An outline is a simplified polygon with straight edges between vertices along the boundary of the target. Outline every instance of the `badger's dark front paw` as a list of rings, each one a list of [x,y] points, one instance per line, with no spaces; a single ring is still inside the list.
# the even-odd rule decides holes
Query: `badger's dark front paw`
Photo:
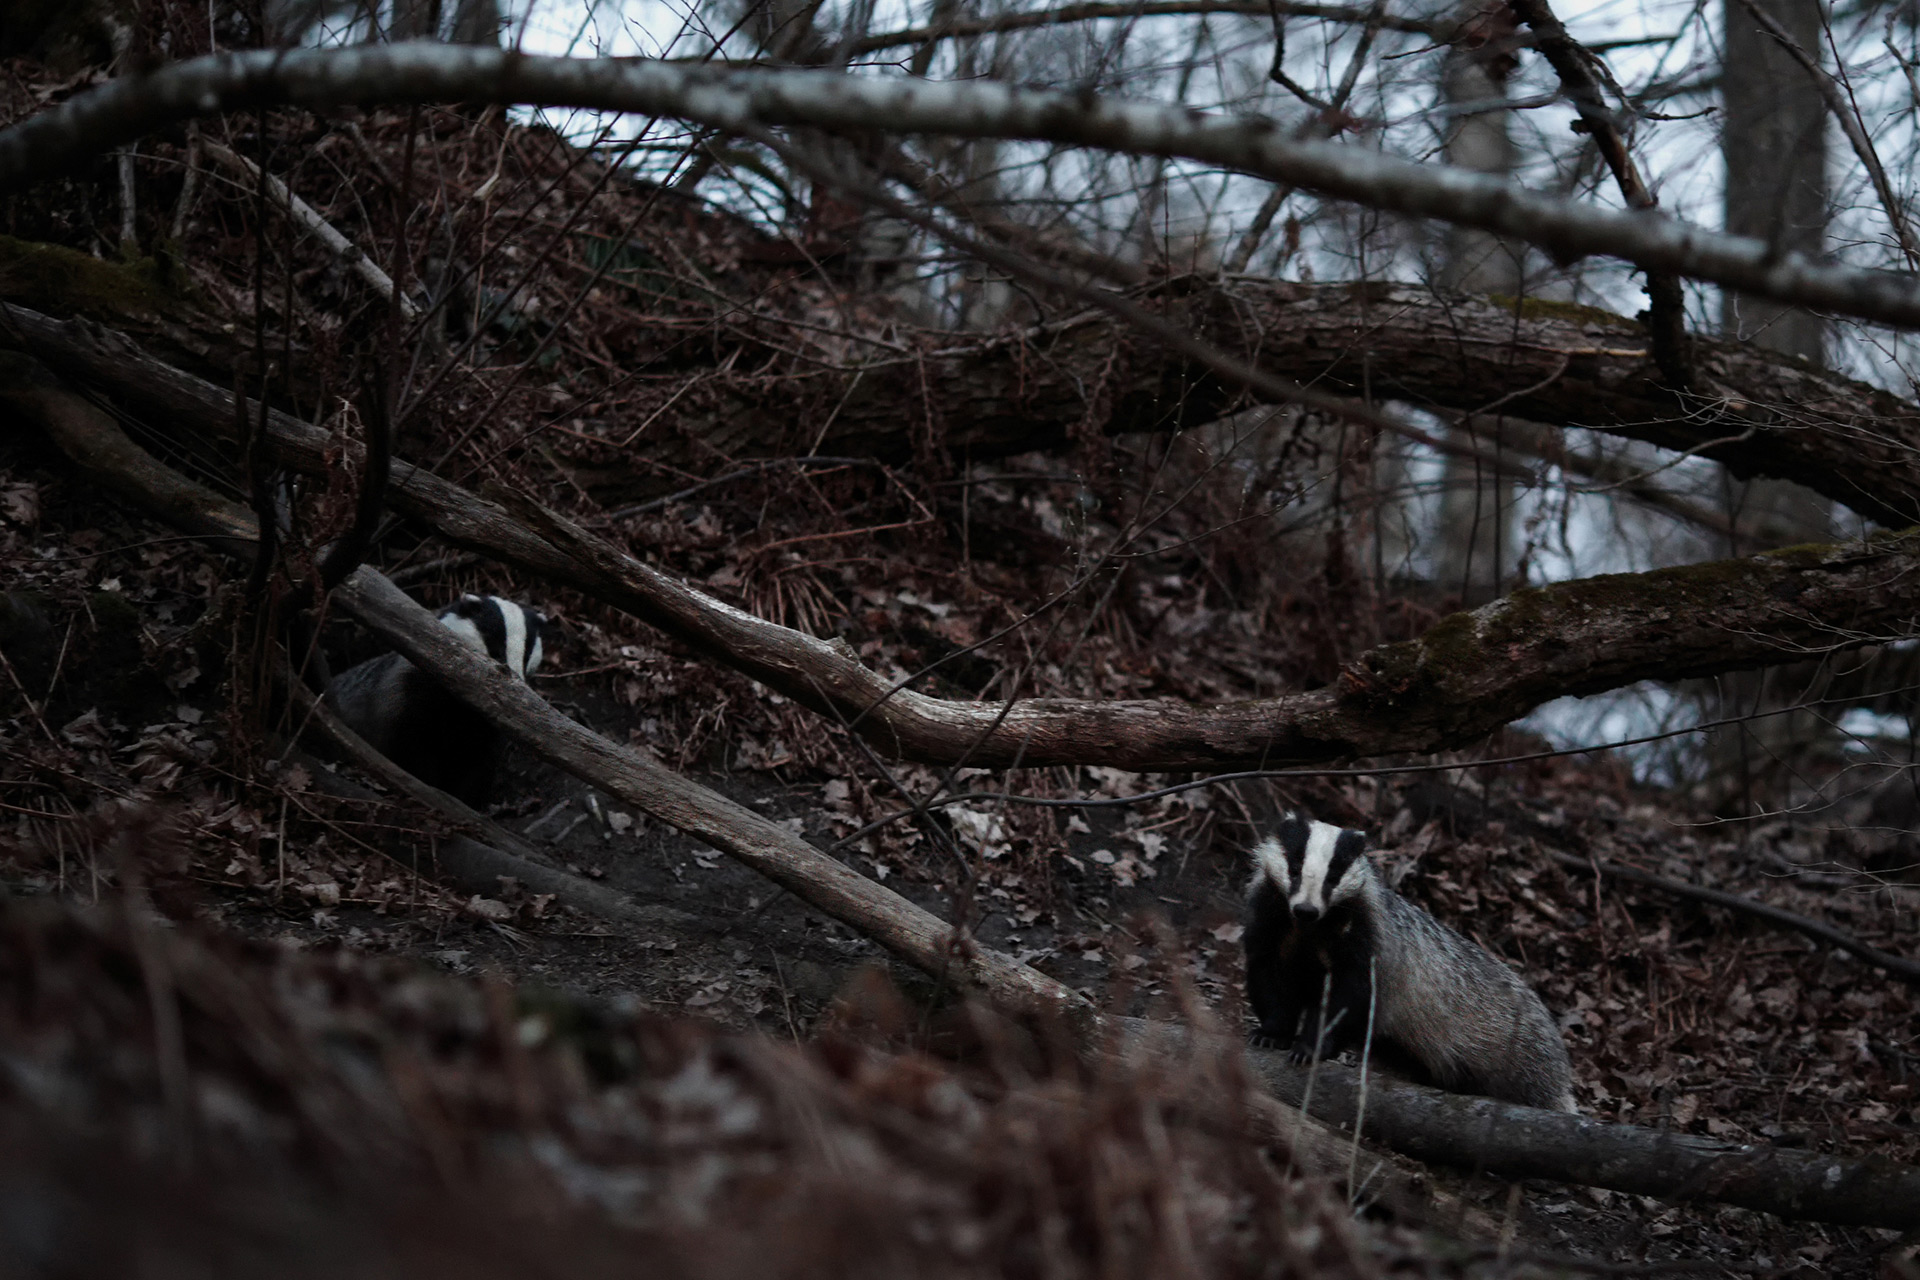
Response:
[[[1248,1042],[1251,1048],[1262,1050],[1276,1051],[1282,1048],[1281,1040],[1263,1030],[1256,1030],[1249,1035]]]
[[[1295,1043],[1288,1051],[1288,1059],[1293,1065],[1302,1066],[1311,1064],[1317,1056],[1311,1043],[1303,1040]]]

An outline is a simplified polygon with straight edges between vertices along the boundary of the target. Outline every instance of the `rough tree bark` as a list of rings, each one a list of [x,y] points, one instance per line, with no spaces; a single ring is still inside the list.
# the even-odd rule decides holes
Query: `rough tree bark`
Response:
[[[1635,321],[1590,307],[1492,297],[1449,297],[1404,284],[1309,285],[1241,279],[1217,288],[1180,280],[1137,296],[1167,319],[1220,349],[1297,382],[1468,414],[1498,402],[1502,413],[1541,424],[1588,427],[1716,459],[1739,476],[1786,477],[1880,523],[1899,528],[1920,519],[1920,407],[1851,379],[1745,344],[1695,340],[1696,394],[1676,404]],[[1238,392],[1207,371],[1131,337],[1117,320],[1092,313],[1012,335],[968,342],[928,336],[911,355],[842,370],[794,366],[784,377],[743,379],[702,371],[708,394],[677,404],[685,441],[661,435],[656,460],[674,466],[698,465],[705,457],[774,457],[794,447],[798,420],[807,445],[819,435],[817,405],[836,407],[819,451],[894,460],[911,457],[912,423],[930,414],[952,447],[981,456],[1061,445],[1088,413],[1088,387],[1104,387],[1105,429],[1114,432],[1172,430],[1208,422],[1234,406]],[[199,419],[214,406],[181,371],[85,324],[54,320],[27,305],[0,313],[0,344],[27,350],[60,372],[149,410]],[[140,338],[188,355],[161,309],[138,322]]]
[[[1724,53],[1721,89],[1724,111],[1722,150],[1726,166],[1725,225],[1731,234],[1755,237],[1784,249],[1817,256],[1824,247],[1828,208],[1826,106],[1806,71],[1759,25],[1738,0],[1726,0],[1723,9]],[[1816,365],[1824,363],[1826,322],[1817,314],[1728,291],[1722,298],[1722,329],[1734,338],[1803,357]],[[1804,49],[1817,55],[1824,42],[1824,14],[1819,0],[1761,0],[1764,7]]]
[[[1828,212],[1827,107],[1810,75],[1761,27],[1740,0],[1726,0],[1723,17],[1724,38],[1722,154],[1726,165],[1725,224],[1729,233],[1760,238],[1783,249],[1817,256],[1824,250]],[[1812,312],[1729,291],[1722,295],[1721,329],[1728,339],[1796,357],[1817,368],[1826,365],[1826,320]],[[1807,538],[1822,538],[1832,527],[1831,510],[1804,493],[1778,484],[1751,485],[1734,501],[1743,516],[1799,525]],[[1801,47],[1817,57],[1824,38],[1824,13],[1818,0],[1761,0],[1762,6]]]
[[[1432,546],[1434,580],[1445,589],[1458,589],[1463,604],[1479,605],[1501,594],[1514,561],[1511,516],[1517,486],[1474,459],[1455,454],[1446,458],[1438,524]],[[1468,0],[1455,15],[1472,32],[1478,17],[1481,38],[1458,40],[1441,60],[1442,102],[1455,107],[1505,99],[1507,79],[1517,59],[1497,42],[1507,11]],[[1450,225],[1443,240],[1438,282],[1447,293],[1523,297],[1527,245],[1480,229]],[[1444,136],[1444,153],[1449,164],[1507,180],[1516,162],[1508,112],[1476,110],[1449,119]],[[1475,435],[1467,423],[1450,428],[1456,439],[1471,443]]]

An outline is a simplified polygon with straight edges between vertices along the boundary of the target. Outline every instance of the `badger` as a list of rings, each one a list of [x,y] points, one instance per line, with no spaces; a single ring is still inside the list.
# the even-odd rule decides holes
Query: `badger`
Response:
[[[505,742],[493,724],[399,654],[390,653],[351,667],[328,682],[326,697],[342,721],[388,758],[418,778],[479,809],[487,805]],[[439,621],[472,648],[505,665],[516,679],[529,678],[541,664],[544,616],[502,598],[467,594],[439,615]]]
[[[1290,813],[1254,850],[1244,938],[1248,1000],[1260,1026],[1256,1040],[1290,1049],[1296,1063],[1332,1056],[1361,1044],[1372,1024],[1372,1056],[1412,1078],[1452,1091],[1485,1095],[1529,1106],[1573,1112],[1570,1065],[1563,1039],[1540,999],[1509,967],[1388,887],[1367,852],[1365,834]]]

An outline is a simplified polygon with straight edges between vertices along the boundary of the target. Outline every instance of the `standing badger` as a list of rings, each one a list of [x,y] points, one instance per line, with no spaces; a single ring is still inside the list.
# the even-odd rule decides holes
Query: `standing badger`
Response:
[[[1291,1049],[1296,1062],[1331,1056],[1360,1045],[1367,1033],[1371,997],[1374,1054],[1399,1070],[1445,1089],[1569,1112],[1575,1111],[1566,1045],[1541,1001],[1507,966],[1389,888],[1366,853],[1364,833],[1288,814],[1274,834],[1255,847],[1245,935],[1247,990],[1262,1038]],[[1315,1054],[1323,991],[1327,1000],[1324,1040]]]
[[[343,721],[380,752],[418,778],[479,809],[488,803],[496,770],[504,753],[504,741],[493,724],[398,654],[387,654],[353,666],[329,682],[326,697]],[[517,679],[530,677],[541,663],[543,616],[505,599],[467,594],[439,615],[439,621],[469,646],[504,664]]]

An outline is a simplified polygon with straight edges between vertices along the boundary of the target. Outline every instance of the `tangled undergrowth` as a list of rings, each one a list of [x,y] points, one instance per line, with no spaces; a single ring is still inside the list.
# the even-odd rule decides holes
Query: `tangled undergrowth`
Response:
[[[834,1033],[833,1003],[868,956],[755,881],[548,771],[517,767],[497,815],[544,843],[559,864],[679,912],[646,937],[627,936],[508,882],[456,890],[422,872],[440,826],[411,808],[342,797],[327,766],[281,756],[291,723],[266,712],[235,567],[93,492],[31,440],[0,442],[0,800],[8,892],[99,907],[89,914],[14,901],[1,916],[4,1144],[39,1156],[0,1164],[0,1210],[61,1246],[97,1237],[94,1274],[128,1274],[139,1255],[322,1271],[327,1257],[414,1274],[610,1274],[641,1240],[668,1274],[859,1272],[969,1274],[1455,1274],[1458,1256],[1351,1218],[1339,1191],[1293,1178],[1242,1130],[1232,1064],[1098,1072],[1019,1054],[956,1065]],[[944,696],[1248,698],[1317,686],[1368,645],[1418,632],[1450,602],[1395,575],[1364,493],[1371,447],[1297,414],[1235,419],[1174,439],[1111,435],[1125,351],[1072,370],[1081,428],[1017,454],[981,422],[1017,419],[1027,387],[984,388],[980,420],[905,393],[920,362],[956,357],[851,251],[853,229],[822,207],[784,241],[493,113],[421,110],[334,120],[242,117],[156,139],[138,158],[141,260],[115,261],[111,166],[6,206],[0,290],[32,307],[60,301],[25,264],[57,245],[107,284],[96,315],[223,388],[248,361],[229,320],[259,315],[257,341],[296,353],[272,399],[349,436],[388,313],[342,263],[286,230],[214,146],[258,158],[357,243],[392,247],[414,302],[445,305],[403,336],[426,355],[399,451],[462,482],[511,484],[741,608],[848,643],[872,667]],[[1176,779],[1102,769],[982,771],[889,767],[835,727],[606,608],[505,572],[401,522],[376,560],[429,604],[471,588],[536,599],[556,620],[543,694],[594,727],[741,794],[982,938],[1090,992],[1149,1003],[1188,986],[1226,1022],[1240,1016],[1237,900],[1246,847],[1278,802],[1381,833],[1401,889],[1520,967],[1564,1023],[1582,1107],[1598,1117],[1705,1134],[1920,1161],[1920,1051],[1914,990],[1843,955],[1740,915],[1585,876],[1558,856],[1619,862],[1783,905],[1897,954],[1920,955],[1913,884],[1792,814],[1734,826],[1695,816],[1603,755],[1380,777],[1297,777],[1084,811],[973,801],[866,831],[914,798],[970,790],[1119,801]],[[1529,1243],[1632,1266],[1685,1258],[1764,1273],[1870,1274],[1883,1239],[1744,1215],[1538,1187],[1487,1192]],[[246,491],[230,456],[132,420],[155,455],[232,495]],[[353,478],[343,472],[293,504],[308,549],[340,531]],[[7,119],[76,89],[15,63]],[[335,623],[323,641],[340,663],[367,655],[366,640]],[[409,133],[436,157],[432,182],[405,176]],[[626,1005],[534,995],[540,983],[626,996]],[[885,392],[826,393],[857,362]],[[423,976],[421,962],[496,976],[464,983]],[[1510,733],[1488,755],[1527,755],[1542,744]]]

